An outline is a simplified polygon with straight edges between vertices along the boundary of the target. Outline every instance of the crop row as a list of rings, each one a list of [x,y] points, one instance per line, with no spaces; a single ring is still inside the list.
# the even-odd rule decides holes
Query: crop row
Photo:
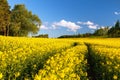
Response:
[[[72,41],[58,40],[51,40],[43,39],[45,40],[39,39],[33,39],[33,40],[26,38],[15,38],[7,37],[9,38],[3,37],[1,38],[0,39],[0,79],[7,80],[14,80],[12,79],[18,80],[29,79],[33,79],[35,74],[37,73],[39,69],[43,68],[43,65],[47,59],[51,56],[52,56],[57,53],[63,51],[68,48],[73,46],[73,42]]]
[[[99,45],[95,45],[92,44],[88,45],[89,53],[89,55],[88,53],[90,59],[88,60],[90,60],[89,63],[91,66],[89,66],[91,70],[91,72],[89,73],[91,73],[90,77],[91,75],[91,79],[96,80],[119,80],[120,78],[120,48],[116,48],[112,47],[109,46],[109,47]]]
[[[38,74],[35,76],[35,80],[87,80],[87,61],[85,57],[85,55],[87,52],[87,47],[84,45],[79,45],[68,49],[67,50],[60,53],[58,53],[53,56],[49,59],[47,61],[44,66],[44,68],[40,70]]]

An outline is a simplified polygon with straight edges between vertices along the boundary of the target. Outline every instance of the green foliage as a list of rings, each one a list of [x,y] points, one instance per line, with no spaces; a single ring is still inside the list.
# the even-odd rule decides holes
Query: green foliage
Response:
[[[25,7],[25,5],[21,4],[15,5],[13,9],[10,11],[10,6],[8,4],[7,0],[0,0],[0,35],[9,36],[7,35],[14,36],[26,36],[29,34],[27,33],[36,34],[39,30],[39,28],[41,24],[41,21],[37,15],[33,14],[32,13],[32,12],[27,10]]]
[[[0,34],[7,36],[8,34],[10,21],[10,8],[8,4],[7,0],[0,0]]]
[[[38,38],[48,38],[49,37],[48,34],[41,34],[37,36],[33,36],[31,37]]]
[[[40,26],[41,25],[41,21],[38,17],[37,15],[32,14],[32,12],[28,11],[25,7],[25,5],[21,4],[18,5],[15,5],[13,10],[12,8],[11,18],[11,22],[10,31],[11,31],[10,35],[13,36],[27,36],[29,32],[30,33],[33,33],[34,34],[38,32],[39,30],[38,24]]]
[[[109,37],[120,37],[120,24],[119,20],[118,20],[115,25],[115,26],[112,27],[108,32]]]
[[[90,33],[84,33],[86,34],[82,34],[70,35],[63,35],[57,38],[78,38],[89,37],[93,35]]]
[[[106,28],[101,28],[95,31],[94,34],[96,36],[106,36],[108,32],[109,28],[110,27],[104,27]]]

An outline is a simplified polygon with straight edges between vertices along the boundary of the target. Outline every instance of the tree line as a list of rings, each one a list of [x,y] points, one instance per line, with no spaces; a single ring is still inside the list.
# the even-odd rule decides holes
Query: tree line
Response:
[[[101,36],[112,37],[120,37],[120,24],[119,19],[115,24],[114,26],[110,27],[106,26],[108,27],[101,28],[95,31],[93,35],[97,36]]]
[[[24,4],[19,4],[15,5],[13,9],[11,10],[10,11],[10,7],[7,1],[8,0],[0,0],[0,35],[9,36],[28,36],[28,34],[36,34],[39,30],[39,28],[41,25],[42,24],[41,21],[38,16],[34,14],[30,11],[27,10]]]
[[[33,36],[31,37],[38,38],[49,38],[48,34],[39,34],[41,35]]]
[[[57,38],[74,38],[87,37],[120,37],[120,24],[119,19],[115,24],[115,25],[111,27],[107,26],[103,28],[102,27],[99,29],[95,30],[95,32],[93,33],[77,34],[78,35],[63,35]]]

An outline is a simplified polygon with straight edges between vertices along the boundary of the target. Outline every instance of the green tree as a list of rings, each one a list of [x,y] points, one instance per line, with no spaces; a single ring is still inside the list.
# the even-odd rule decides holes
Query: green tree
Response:
[[[119,37],[120,37],[120,24],[119,20],[118,20],[115,25],[115,33],[116,35],[114,36]]]
[[[10,6],[8,4],[7,0],[0,0],[0,34],[5,36],[9,35],[8,32],[9,34],[9,30],[10,18]]]
[[[120,37],[120,24],[119,20],[118,20],[115,25],[115,26],[112,27],[108,32],[109,37]]]
[[[115,29],[118,30],[120,29],[120,24],[119,20],[118,20],[115,25]]]
[[[25,7],[25,5],[21,4],[17,5],[15,5],[11,12],[11,20],[10,31],[10,35],[13,36],[26,36],[30,33],[33,33],[34,34],[38,32],[39,31],[39,27],[37,27],[41,25],[41,21],[37,15],[33,14],[31,13],[33,12],[28,11]]]
[[[94,32],[95,37],[96,36],[106,36],[108,32],[109,28],[110,27],[106,27],[98,29]]]

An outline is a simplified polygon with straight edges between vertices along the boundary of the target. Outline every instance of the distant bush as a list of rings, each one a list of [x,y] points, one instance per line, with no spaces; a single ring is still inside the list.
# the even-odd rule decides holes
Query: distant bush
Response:
[[[31,37],[38,38],[49,38],[48,34],[41,34],[37,36],[33,36]]]

